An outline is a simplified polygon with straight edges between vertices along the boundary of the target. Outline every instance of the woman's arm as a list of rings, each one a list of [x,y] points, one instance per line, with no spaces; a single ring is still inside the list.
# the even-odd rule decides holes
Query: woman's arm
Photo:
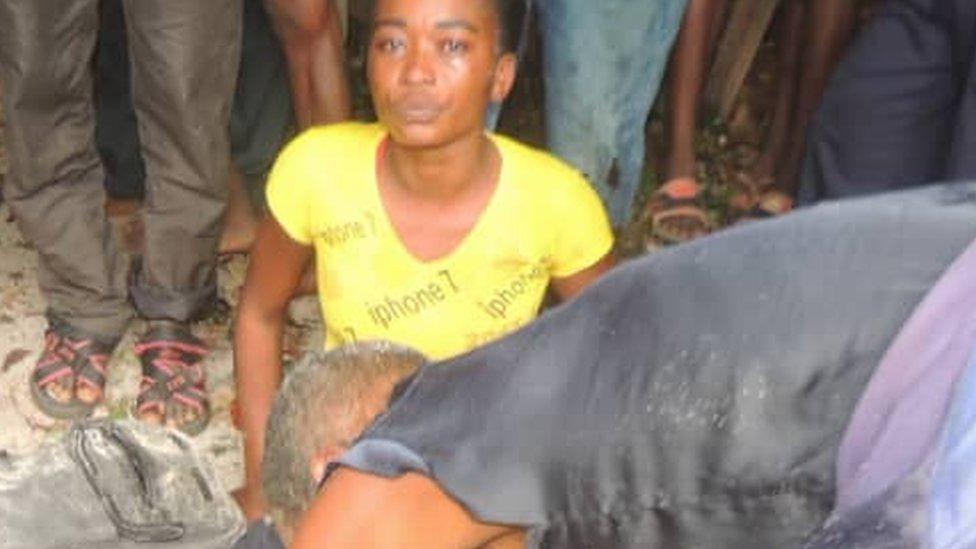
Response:
[[[591,283],[611,269],[616,265],[616,260],[613,252],[610,252],[594,264],[571,275],[561,278],[553,278],[551,282],[553,289],[561,301],[566,301],[574,297],[581,292]]]
[[[243,510],[249,520],[260,518],[265,509],[261,485],[261,471],[266,423],[276,390],[281,380],[282,331],[287,307],[313,254],[311,247],[299,243],[290,238],[271,215],[266,215],[259,227],[256,241],[250,255],[250,261],[239,304],[234,333],[234,357],[237,398],[244,438],[245,468],[245,486],[237,496]]]

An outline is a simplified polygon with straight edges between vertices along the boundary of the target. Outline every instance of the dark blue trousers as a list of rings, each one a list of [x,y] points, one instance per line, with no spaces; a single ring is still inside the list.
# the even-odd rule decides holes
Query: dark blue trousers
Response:
[[[973,179],[976,175],[976,53],[976,3],[971,0],[887,0],[861,32],[830,80],[824,98],[808,130],[807,150],[797,193],[800,204],[916,186],[938,181]]]

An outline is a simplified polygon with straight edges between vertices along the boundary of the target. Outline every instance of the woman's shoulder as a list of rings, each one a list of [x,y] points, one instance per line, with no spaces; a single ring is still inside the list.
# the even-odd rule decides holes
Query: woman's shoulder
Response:
[[[518,180],[520,185],[529,185],[548,192],[554,189],[572,187],[582,185],[587,186],[583,175],[577,169],[548,151],[534,147],[509,137],[495,134],[493,138],[501,153],[503,160],[513,177]]]
[[[363,172],[373,166],[377,147],[387,132],[381,125],[359,122],[343,122],[334,124],[312,127],[302,132],[291,141],[280,154],[275,168],[291,174],[301,174],[314,180],[332,179],[343,174]]]
[[[303,185],[310,189],[330,192],[361,193],[362,181],[372,175],[375,162],[375,151],[386,132],[380,125],[358,122],[345,122],[309,128],[294,138],[279,155],[269,181],[269,188],[285,185],[292,193],[297,185]]]
[[[527,213],[524,217],[544,232],[552,233],[565,230],[567,218],[576,223],[584,220],[595,223],[607,224],[604,206],[599,196],[584,174],[571,165],[547,151],[535,148],[506,137],[494,136],[502,155],[511,187],[517,190],[510,196],[515,196],[522,212]]]

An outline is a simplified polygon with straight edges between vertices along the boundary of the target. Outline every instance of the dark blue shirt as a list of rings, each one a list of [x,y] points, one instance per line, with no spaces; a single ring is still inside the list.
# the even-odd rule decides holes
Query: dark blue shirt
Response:
[[[782,218],[731,230],[621,266],[574,300],[503,340],[423,370],[341,461],[348,466],[388,477],[415,470],[431,476],[480,520],[528,526],[531,547],[790,547],[819,527],[833,505],[835,454],[848,417],[880,357],[908,315],[947,266],[976,235],[976,187],[961,184],[823,205]]]

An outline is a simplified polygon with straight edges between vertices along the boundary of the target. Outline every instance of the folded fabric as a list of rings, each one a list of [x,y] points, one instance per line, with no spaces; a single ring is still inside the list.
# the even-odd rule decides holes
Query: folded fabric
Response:
[[[838,450],[836,511],[841,513],[881,494],[919,466],[936,444],[943,425],[956,381],[965,368],[972,345],[976,338],[976,244],[971,244],[949,268],[913,313],[885,354],[858,403]]]
[[[930,505],[928,543],[934,549],[976,547],[976,347],[970,356],[968,368],[958,384],[940,444],[934,467]]]

